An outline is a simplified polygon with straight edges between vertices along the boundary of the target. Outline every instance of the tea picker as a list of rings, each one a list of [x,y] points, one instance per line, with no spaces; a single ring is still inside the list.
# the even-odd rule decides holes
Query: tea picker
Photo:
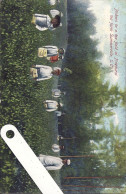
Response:
[[[38,30],[42,31],[49,30],[47,29],[51,30],[55,30],[57,27],[62,26],[61,19],[62,15],[63,14],[58,11],[58,10],[52,9],[54,10],[50,10],[50,17],[49,15],[41,14],[34,14],[32,19],[31,23],[35,25]]]
[[[61,158],[47,155],[44,155],[40,154],[38,158],[43,165],[47,170],[57,170],[61,169],[64,165],[68,165],[67,166],[71,164],[71,161],[68,159],[66,159],[62,160]]]

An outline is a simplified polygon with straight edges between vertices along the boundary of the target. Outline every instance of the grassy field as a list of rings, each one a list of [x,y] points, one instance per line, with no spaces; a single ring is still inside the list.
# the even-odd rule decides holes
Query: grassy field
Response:
[[[37,156],[39,153],[54,155],[50,148],[56,138],[56,134],[53,133],[56,125],[55,114],[46,112],[43,106],[43,101],[47,99],[52,99],[51,92],[52,87],[56,87],[58,82],[58,78],[52,78],[52,79],[40,82],[34,82],[30,77],[29,71],[31,66],[35,64],[51,65],[44,59],[39,59],[37,56],[37,50],[39,46],[50,45],[65,46],[66,42],[66,30],[64,35],[62,28],[60,28],[53,32],[47,31],[41,32],[35,28],[35,26],[31,24],[32,15],[35,13],[49,14],[49,10],[55,6],[49,6],[46,0],[4,0],[1,4],[1,38],[2,42],[0,51],[1,57],[1,76],[0,81],[2,103],[0,105],[0,127],[9,123],[15,125],[26,140]],[[0,138],[0,151],[1,169],[0,192],[12,192],[21,191],[33,193],[40,193],[27,174],[19,164],[12,153]],[[66,1],[57,7],[60,8],[65,15]],[[59,178],[59,172],[53,172],[52,175],[57,181]],[[60,66],[62,63],[57,63],[52,66]],[[64,29],[66,29],[66,25],[64,25]]]

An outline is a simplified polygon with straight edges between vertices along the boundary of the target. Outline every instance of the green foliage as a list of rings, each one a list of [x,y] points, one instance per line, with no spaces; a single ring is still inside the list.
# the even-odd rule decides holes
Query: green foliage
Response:
[[[52,7],[48,5],[46,0],[32,0],[6,0],[1,2],[0,15],[2,19],[1,22],[1,37],[2,41],[1,48],[1,63],[2,63],[0,84],[1,90],[1,98],[2,102],[0,105],[0,116],[1,120],[0,124],[0,128],[6,124],[12,124],[16,126],[20,132],[24,137],[30,146],[37,155],[41,153],[46,154],[50,154],[47,148],[51,147],[53,140],[52,136],[53,136],[52,126],[55,126],[54,118],[54,114],[50,114],[46,112],[43,106],[43,101],[47,99],[47,97],[51,99],[52,80],[48,80],[43,82],[34,82],[30,77],[30,67],[34,64],[40,64],[44,63],[46,65],[48,61],[44,60],[38,59],[37,55],[37,51],[38,47],[45,45],[53,44],[52,39],[53,35],[50,31],[42,32],[36,29],[34,25],[31,22],[33,13],[38,13],[49,14],[49,11]],[[5,144],[1,138],[0,141],[0,161],[1,168],[0,191],[5,192],[18,191],[22,181],[24,183],[22,191],[29,192],[38,192],[38,190],[31,179],[23,169],[20,171],[19,164],[12,153]],[[20,183],[16,183],[18,179],[20,179]]]
[[[111,68],[105,68],[99,61],[102,54],[97,51],[97,46],[98,42],[90,38],[90,34],[91,35],[95,34],[95,29],[93,29],[94,25],[95,19],[91,12],[87,11],[88,4],[87,2],[82,4],[81,2],[69,0],[68,5],[68,16],[69,20],[68,25],[68,45],[65,57],[63,64],[64,68],[68,68],[73,72],[68,76],[64,75],[60,80],[60,84],[66,92],[64,99],[65,110],[67,113],[62,120],[62,131],[63,135],[67,137],[72,136],[78,137],[72,141],[63,142],[67,145],[67,155],[95,155],[94,157],[74,159],[72,157],[72,169],[65,169],[62,172],[62,177],[67,176],[116,176],[118,173],[123,176],[125,172],[124,163],[122,165],[116,159],[118,155],[114,155],[114,144],[116,140],[117,131],[122,134],[122,129],[118,129],[118,127],[113,126],[112,130],[109,132],[104,125],[104,117],[106,120],[114,115],[113,108],[117,107],[120,101],[124,101],[124,92],[116,85],[110,87],[110,83],[105,81],[105,75],[111,72]],[[119,184],[120,185],[125,181],[118,177],[117,182],[112,179],[104,182],[109,185],[109,181],[113,185]],[[90,184],[94,186],[98,185],[105,183],[101,180],[97,181],[92,180]],[[104,153],[98,154],[91,151],[100,151],[100,146]],[[97,130],[96,124],[100,124],[101,128]],[[94,140],[94,145],[91,145],[90,140]],[[69,185],[74,180],[69,180]],[[85,181],[85,185],[89,185],[89,183]],[[125,162],[123,154],[121,156]],[[110,141],[111,142],[110,149],[109,146]],[[73,183],[77,184],[77,180]]]

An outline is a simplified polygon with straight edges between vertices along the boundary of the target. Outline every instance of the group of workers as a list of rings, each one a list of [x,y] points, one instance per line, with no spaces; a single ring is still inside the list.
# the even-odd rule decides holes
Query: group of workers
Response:
[[[38,14],[34,14],[32,20],[32,24],[34,24],[38,30],[43,31],[50,29],[48,30],[55,30],[57,27],[62,26],[61,19],[63,15],[62,13],[57,10],[53,9],[54,10],[50,10],[50,15]],[[37,81],[45,80],[49,79],[54,75],[59,76],[61,73],[61,68],[57,67],[53,67],[42,65],[33,65],[30,71],[31,74],[33,79]],[[63,48],[59,48],[56,46],[44,46],[40,48],[38,48],[38,57],[46,57],[47,60],[52,63],[56,62],[59,60],[63,59],[64,57],[65,50]],[[70,165],[71,161],[68,159],[62,160],[61,158],[52,156],[44,155],[40,154],[38,158],[43,165],[47,170],[57,170],[61,169],[63,165]],[[57,110],[58,108],[63,106],[63,104],[58,102],[54,100],[47,100],[43,102],[46,109],[46,111],[50,112],[55,111],[58,117],[65,113],[60,112],[62,111]],[[53,89],[52,92],[52,96],[55,98],[60,97],[63,93],[58,89]],[[58,152],[62,149],[64,149],[64,146],[56,145],[58,144],[53,144],[52,147],[52,151],[54,152]],[[49,4],[53,5],[57,2],[59,2],[59,0],[49,0]]]
[[[62,160],[61,158],[52,156],[48,156],[40,154],[38,158],[48,171],[49,170],[59,170],[64,165],[70,165],[71,163],[72,162],[68,159]],[[55,112],[57,116],[58,117],[59,117],[65,114],[64,112],[57,110],[58,108],[63,106],[63,104],[61,103],[56,102],[58,101],[52,100],[46,100],[45,102],[44,100],[44,105],[46,109],[46,111],[50,112],[55,111]],[[65,94],[65,92],[62,92],[58,89],[53,89],[52,91],[52,95],[54,98],[58,98],[59,97],[63,94]],[[53,144],[52,147],[52,151],[56,153],[57,152],[61,152],[59,151],[64,149],[64,146],[56,145],[58,144]]]

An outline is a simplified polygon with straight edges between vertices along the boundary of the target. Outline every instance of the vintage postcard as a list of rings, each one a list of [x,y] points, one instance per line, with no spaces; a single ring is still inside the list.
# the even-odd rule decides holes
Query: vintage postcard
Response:
[[[14,126],[25,140],[35,154],[36,164],[42,168],[47,170],[63,194],[114,193],[126,193],[126,0],[17,0],[0,0],[0,110],[0,129],[9,123]],[[29,175],[23,166],[22,162],[16,156],[20,153],[25,162],[30,156],[23,145],[18,148],[18,142],[13,145],[15,147],[17,155],[9,147],[3,139],[1,131],[0,144],[0,194],[33,194],[48,193],[43,189],[41,190]],[[6,131],[6,136],[11,143],[15,137],[14,130]],[[46,190],[53,189],[49,183]],[[33,162],[31,158],[28,165],[31,170],[30,164]],[[38,167],[33,169],[34,173],[37,172]]]

